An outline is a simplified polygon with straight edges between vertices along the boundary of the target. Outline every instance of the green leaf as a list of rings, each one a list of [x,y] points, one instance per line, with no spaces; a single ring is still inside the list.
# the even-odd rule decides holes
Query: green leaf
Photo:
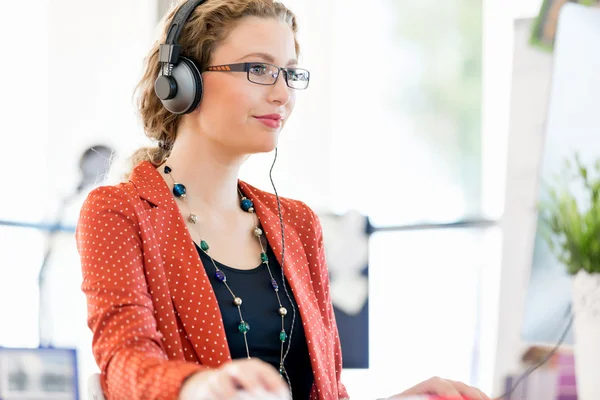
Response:
[[[579,154],[574,154],[573,161],[565,159],[565,167],[562,173],[555,179],[557,183],[553,186],[543,183],[544,199],[538,203],[540,232],[542,238],[547,244],[549,249],[561,263],[565,265],[568,273],[575,274],[582,269],[591,273],[600,273],[600,176],[600,158],[594,162],[596,176],[592,176],[590,169],[582,163]],[[574,178],[583,191],[587,193],[590,202],[586,209],[581,209],[575,197],[568,188],[575,183],[569,181]]]

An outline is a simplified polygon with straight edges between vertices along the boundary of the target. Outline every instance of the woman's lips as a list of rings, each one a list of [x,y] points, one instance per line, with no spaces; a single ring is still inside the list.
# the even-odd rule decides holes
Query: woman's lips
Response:
[[[271,128],[279,128],[283,119],[281,115],[277,114],[268,114],[270,115],[256,116],[255,118],[262,123],[267,126]]]

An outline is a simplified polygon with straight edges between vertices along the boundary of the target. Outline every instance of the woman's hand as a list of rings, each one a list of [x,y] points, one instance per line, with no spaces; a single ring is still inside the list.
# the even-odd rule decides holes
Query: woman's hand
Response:
[[[214,400],[244,398],[268,398],[285,400],[290,399],[289,389],[277,370],[270,365],[258,359],[245,359],[241,360],[235,360],[217,369],[198,372],[186,380],[180,392],[179,400]]]
[[[450,399],[463,400],[461,399],[476,400],[491,400],[489,397],[479,390],[460,382],[433,377],[426,381],[422,382],[415,386],[401,393],[391,397],[387,400],[400,400],[411,396],[420,395],[437,395],[446,397]]]

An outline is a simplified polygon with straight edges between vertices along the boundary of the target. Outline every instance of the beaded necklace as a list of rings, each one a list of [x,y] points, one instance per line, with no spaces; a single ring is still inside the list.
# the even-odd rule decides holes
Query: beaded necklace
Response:
[[[218,267],[213,258],[209,254],[210,248],[209,244],[203,239],[197,224],[198,220],[197,215],[191,212],[186,201],[187,197],[187,188],[182,184],[177,182],[172,175],[172,169],[166,164],[163,170],[165,174],[169,176],[173,184],[172,192],[176,199],[181,200],[186,207],[188,212],[187,221],[191,223],[201,239],[200,243],[198,246],[202,252],[208,256],[215,270],[215,278],[225,286],[231,295],[233,304],[237,309],[240,319],[238,326],[238,331],[243,335],[247,358],[251,359],[247,338],[247,334],[250,330],[250,324],[243,318],[242,307],[243,300],[237,296],[227,282],[227,278],[224,272]],[[260,258],[262,263],[265,264],[270,277],[270,285],[274,291],[279,305],[277,312],[281,319],[281,328],[278,339],[281,345],[279,371],[281,375],[286,377],[291,392],[291,383],[284,365],[285,359],[290,348],[290,343],[285,328],[285,318],[289,311],[282,305],[279,293],[279,286],[273,275],[270,267],[267,253],[263,244],[262,237],[264,233],[260,226],[260,222],[255,212],[253,202],[244,195],[238,187],[238,192],[240,196],[240,206],[242,210],[253,215],[256,222],[253,231],[253,235],[257,238],[261,248]],[[288,341],[287,351],[284,354],[284,343]],[[293,304],[288,293],[288,297],[293,308]],[[294,320],[292,318],[292,327],[293,329]],[[281,279],[286,279],[283,275]]]

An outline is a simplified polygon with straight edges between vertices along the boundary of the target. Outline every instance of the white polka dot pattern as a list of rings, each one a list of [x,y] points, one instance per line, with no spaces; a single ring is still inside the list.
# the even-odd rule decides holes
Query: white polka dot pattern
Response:
[[[217,367],[231,360],[218,303],[182,216],[168,187],[154,166],[148,162],[142,162],[133,171],[130,182],[96,189],[90,193],[82,208],[76,234],[83,272],[82,288],[88,301],[88,324],[94,335],[93,352],[102,373],[102,387],[108,399],[176,399],[184,378],[202,369]],[[298,304],[300,320],[304,326],[315,379],[311,400],[325,400],[347,398],[347,392],[340,380],[342,365],[341,345],[329,294],[329,280],[325,260],[321,225],[315,213],[305,204],[299,201],[281,198],[286,238],[284,271]],[[281,264],[281,232],[275,196],[240,181],[241,190],[252,200],[268,240]]]

